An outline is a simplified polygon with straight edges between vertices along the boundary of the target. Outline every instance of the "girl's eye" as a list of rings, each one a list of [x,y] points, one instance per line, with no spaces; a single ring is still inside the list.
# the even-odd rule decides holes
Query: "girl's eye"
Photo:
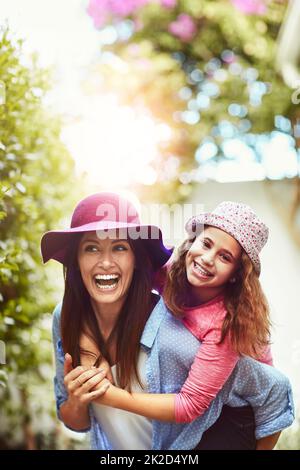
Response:
[[[209,243],[205,240],[203,240],[201,241],[203,246],[209,248]]]
[[[228,262],[232,261],[231,260],[229,256],[227,255],[222,254],[221,257],[222,259]]]

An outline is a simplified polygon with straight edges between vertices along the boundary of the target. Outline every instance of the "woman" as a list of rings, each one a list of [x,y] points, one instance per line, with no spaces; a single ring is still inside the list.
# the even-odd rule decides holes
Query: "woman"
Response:
[[[87,198],[78,205],[74,212],[70,229],[66,231],[50,232],[43,237],[42,246],[44,261],[52,257],[67,266],[65,295],[63,300],[61,325],[59,315],[61,310],[56,308],[53,328],[55,344],[60,345],[60,330],[62,334],[62,345],[65,352],[71,353],[74,369],[72,371],[68,358],[65,368],[65,380],[63,374],[64,354],[61,347],[56,351],[57,366],[56,391],[59,415],[66,425],[79,430],[92,426],[92,447],[100,449],[190,449],[195,448],[204,431],[214,424],[220,414],[223,404],[238,406],[252,404],[254,408],[257,435],[263,437],[277,431],[279,421],[291,422],[293,414],[289,384],[281,374],[249,359],[240,360],[229,380],[205,414],[191,423],[177,426],[157,421],[151,422],[145,418],[108,408],[105,416],[104,408],[97,414],[97,405],[88,406],[103,390],[94,391],[94,387],[103,380],[103,373],[96,368],[83,370],[78,364],[84,360],[84,344],[79,347],[81,337],[89,337],[95,344],[111,365],[116,364],[116,380],[118,385],[140,391],[145,383],[151,393],[175,393],[182,387],[199,345],[198,341],[176,318],[172,318],[162,302],[151,293],[151,284],[153,271],[163,265],[172,253],[163,246],[160,229],[140,225],[137,214],[129,203],[110,193],[103,193]],[[149,238],[150,231],[156,231],[156,237]],[[142,239],[137,239],[137,230],[141,231]],[[118,230],[114,235],[110,230]]]

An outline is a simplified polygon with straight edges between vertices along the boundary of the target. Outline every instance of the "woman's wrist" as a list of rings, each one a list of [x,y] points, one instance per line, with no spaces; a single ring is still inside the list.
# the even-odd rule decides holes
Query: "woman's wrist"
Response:
[[[88,411],[87,404],[78,403],[78,400],[75,400],[69,397],[60,407],[59,413],[61,418],[65,425],[75,430],[87,429],[90,425],[90,420]]]
[[[67,402],[70,408],[71,409],[75,412],[80,414],[85,412],[86,410],[87,412],[88,404],[86,403],[80,403],[80,401],[76,398],[69,397],[67,400]]]

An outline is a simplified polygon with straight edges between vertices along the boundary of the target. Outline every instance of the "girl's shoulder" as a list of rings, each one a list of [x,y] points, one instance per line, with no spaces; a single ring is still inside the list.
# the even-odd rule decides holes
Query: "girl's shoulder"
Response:
[[[222,298],[221,298],[206,304],[201,305],[191,308],[186,309],[184,318],[182,320],[184,324],[198,339],[203,340],[204,337],[210,334],[210,336],[214,333],[215,335],[219,335],[219,333],[222,329],[223,323],[227,312]]]

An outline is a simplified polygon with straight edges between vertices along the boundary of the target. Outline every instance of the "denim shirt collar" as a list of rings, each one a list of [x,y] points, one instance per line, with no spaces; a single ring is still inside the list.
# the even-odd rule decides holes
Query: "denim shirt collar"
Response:
[[[164,317],[166,312],[166,308],[162,296],[160,298],[150,315],[146,323],[140,342],[141,345],[149,349],[151,349],[158,333],[161,322]],[[64,353],[61,338],[58,339],[57,346],[57,350],[60,361],[64,363]],[[60,313],[62,304],[61,302],[56,308]]]
[[[140,342],[140,344],[147,348],[151,349],[159,330],[160,325],[166,313],[166,308],[162,296],[154,308],[145,326]]]

